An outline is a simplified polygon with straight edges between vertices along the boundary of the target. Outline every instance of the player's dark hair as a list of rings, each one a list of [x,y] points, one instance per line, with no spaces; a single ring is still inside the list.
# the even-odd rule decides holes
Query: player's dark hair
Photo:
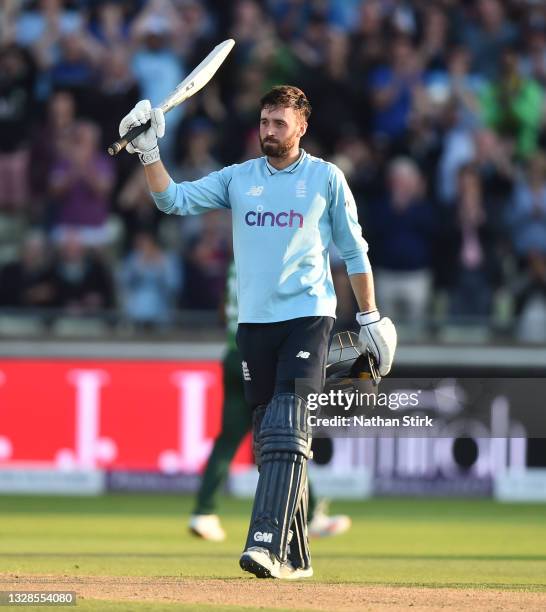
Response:
[[[311,106],[306,96],[302,90],[294,86],[286,85],[274,86],[270,91],[263,96],[260,101],[261,109],[266,107],[271,108],[282,107],[291,108],[300,113],[303,119],[307,121],[311,113]]]

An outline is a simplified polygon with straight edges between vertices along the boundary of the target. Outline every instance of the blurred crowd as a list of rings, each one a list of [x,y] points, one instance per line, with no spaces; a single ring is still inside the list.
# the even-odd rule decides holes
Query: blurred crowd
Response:
[[[192,180],[225,165],[261,155],[256,131],[260,96],[274,84],[287,83],[302,87],[314,108],[303,146],[310,153],[337,163],[343,170],[355,195],[375,274],[377,298],[383,312],[415,332],[452,324],[502,330],[524,341],[546,341],[546,129],[546,2],[531,0],[93,0],[3,0],[0,17],[0,306],[17,310],[51,308],[76,315],[115,310],[137,325],[156,327],[173,323],[177,309],[216,310],[221,302],[227,267],[231,258],[230,218],[221,212],[190,218],[160,216],[149,195],[136,156],[107,157],[106,148],[117,136],[118,123],[139,99],[147,98],[157,105],[218,42],[232,36],[237,46],[213,81],[199,94],[167,116],[167,135],[161,143],[162,156],[176,180]],[[341,322],[352,321],[355,307],[342,263],[333,251],[332,258]]]

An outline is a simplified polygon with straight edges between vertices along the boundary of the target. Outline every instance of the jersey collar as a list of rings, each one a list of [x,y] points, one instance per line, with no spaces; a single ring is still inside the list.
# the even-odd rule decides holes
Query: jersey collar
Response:
[[[266,156],[264,156],[265,163],[267,169],[271,175],[284,172],[290,173],[294,173],[306,156],[307,155],[304,149],[300,149],[300,155],[298,159],[289,166],[281,170],[274,168],[268,161]]]

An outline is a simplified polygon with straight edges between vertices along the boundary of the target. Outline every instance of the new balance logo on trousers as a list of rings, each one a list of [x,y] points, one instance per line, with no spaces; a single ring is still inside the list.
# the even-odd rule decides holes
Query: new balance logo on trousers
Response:
[[[308,359],[310,355],[310,352],[304,351],[299,351],[297,355],[296,354],[296,358]]]

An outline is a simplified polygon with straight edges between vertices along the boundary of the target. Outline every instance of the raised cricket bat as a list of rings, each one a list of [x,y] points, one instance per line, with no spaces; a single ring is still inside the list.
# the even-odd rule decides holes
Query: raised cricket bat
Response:
[[[202,89],[212,78],[226,58],[235,44],[234,39],[228,39],[215,47],[208,55],[174,90],[159,106],[165,114]],[[147,123],[133,128],[122,138],[113,143],[108,149],[108,153],[112,156],[116,155],[127,146],[127,144],[150,127],[151,123],[149,120]]]

